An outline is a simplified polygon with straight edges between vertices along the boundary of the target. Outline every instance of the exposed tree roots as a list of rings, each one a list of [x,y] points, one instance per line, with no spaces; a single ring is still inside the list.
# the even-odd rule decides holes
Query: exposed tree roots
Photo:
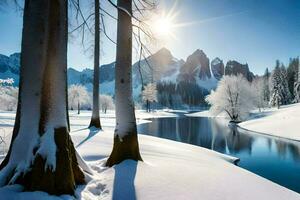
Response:
[[[137,133],[130,133],[123,137],[122,140],[121,140],[117,134],[114,138],[114,143],[112,152],[108,160],[107,161],[106,166],[108,166],[110,167],[116,164],[118,164],[127,159],[131,159],[137,161],[142,161],[141,154],[140,156],[138,141],[137,137]]]
[[[45,159],[40,156],[41,155],[36,155],[35,159],[32,165],[30,170],[24,174],[21,174],[17,179],[15,183],[23,185],[26,191],[43,191],[55,195],[69,194],[73,195],[75,190],[76,185],[85,183],[84,175],[78,165],[75,152],[74,146],[68,133],[67,128],[66,127],[55,129],[55,142],[57,147],[56,158],[56,168],[54,172],[50,168],[45,169]]]

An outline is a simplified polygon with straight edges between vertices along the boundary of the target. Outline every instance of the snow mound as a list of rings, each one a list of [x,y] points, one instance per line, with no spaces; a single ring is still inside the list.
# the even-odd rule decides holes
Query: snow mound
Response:
[[[287,106],[283,106],[279,109],[273,108],[264,110],[262,113],[257,112],[253,114],[253,118],[249,120],[239,124],[242,128],[253,131],[265,134],[286,138],[300,141],[300,125],[299,121],[300,117],[300,103],[289,105]]]

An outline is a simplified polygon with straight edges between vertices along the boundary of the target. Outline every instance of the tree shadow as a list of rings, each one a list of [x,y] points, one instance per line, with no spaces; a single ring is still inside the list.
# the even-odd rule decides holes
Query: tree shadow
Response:
[[[97,129],[92,127],[92,128],[89,129],[90,131],[88,136],[78,144],[76,145],[76,149],[77,148],[83,144],[88,140],[94,136],[99,132],[100,132],[100,129]]]
[[[115,172],[113,190],[112,200],[136,200],[136,195],[134,181],[135,179],[138,162],[136,161],[130,160],[126,160],[121,163],[117,165],[114,166]]]
[[[70,132],[73,132],[71,133],[78,132],[88,129],[88,128],[85,127],[85,128],[78,129]],[[70,124],[73,126],[74,126],[74,124]]]

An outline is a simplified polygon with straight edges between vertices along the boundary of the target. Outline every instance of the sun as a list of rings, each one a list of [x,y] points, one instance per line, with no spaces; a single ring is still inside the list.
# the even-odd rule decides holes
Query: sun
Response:
[[[157,13],[153,13],[153,15],[148,23],[152,33],[154,34],[155,38],[156,39],[160,41],[177,41],[180,39],[176,36],[179,30],[178,29],[188,26],[192,24],[191,22],[178,22],[177,20],[179,13],[180,15],[180,11],[177,7],[178,1],[180,0],[174,0],[174,2],[171,8],[167,10],[163,8]]]
[[[171,19],[165,16],[161,16],[156,18],[153,24],[154,33],[158,35],[159,36],[169,36],[172,32],[173,25],[174,25]]]

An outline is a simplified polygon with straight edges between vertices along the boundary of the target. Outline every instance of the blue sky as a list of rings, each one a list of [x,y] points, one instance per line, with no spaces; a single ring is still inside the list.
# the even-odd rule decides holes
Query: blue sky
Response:
[[[159,9],[168,12],[173,6],[177,14],[173,21],[174,24],[189,23],[189,25],[171,29],[177,39],[169,38],[153,47],[154,50],[164,46],[169,49],[176,58],[185,59],[197,49],[202,49],[210,59],[219,56],[225,63],[232,58],[243,63],[248,63],[251,70],[257,74],[262,74],[266,67],[273,68],[276,59],[279,59],[285,63],[287,63],[290,57],[300,56],[300,0],[177,0],[160,0]],[[18,12],[12,7],[8,7],[0,11],[0,53],[8,55],[12,53],[20,51],[22,23],[22,13]],[[93,64],[92,52],[84,50],[79,39],[79,35],[70,39],[68,58],[69,66],[78,69],[82,69],[87,67],[91,68]],[[104,39],[101,44],[102,48],[101,64],[105,64],[114,61],[115,55],[115,45]],[[107,19],[107,28],[110,35],[115,38],[115,23],[111,20]],[[90,4],[85,6],[89,8]],[[106,7],[110,10],[113,8]]]

